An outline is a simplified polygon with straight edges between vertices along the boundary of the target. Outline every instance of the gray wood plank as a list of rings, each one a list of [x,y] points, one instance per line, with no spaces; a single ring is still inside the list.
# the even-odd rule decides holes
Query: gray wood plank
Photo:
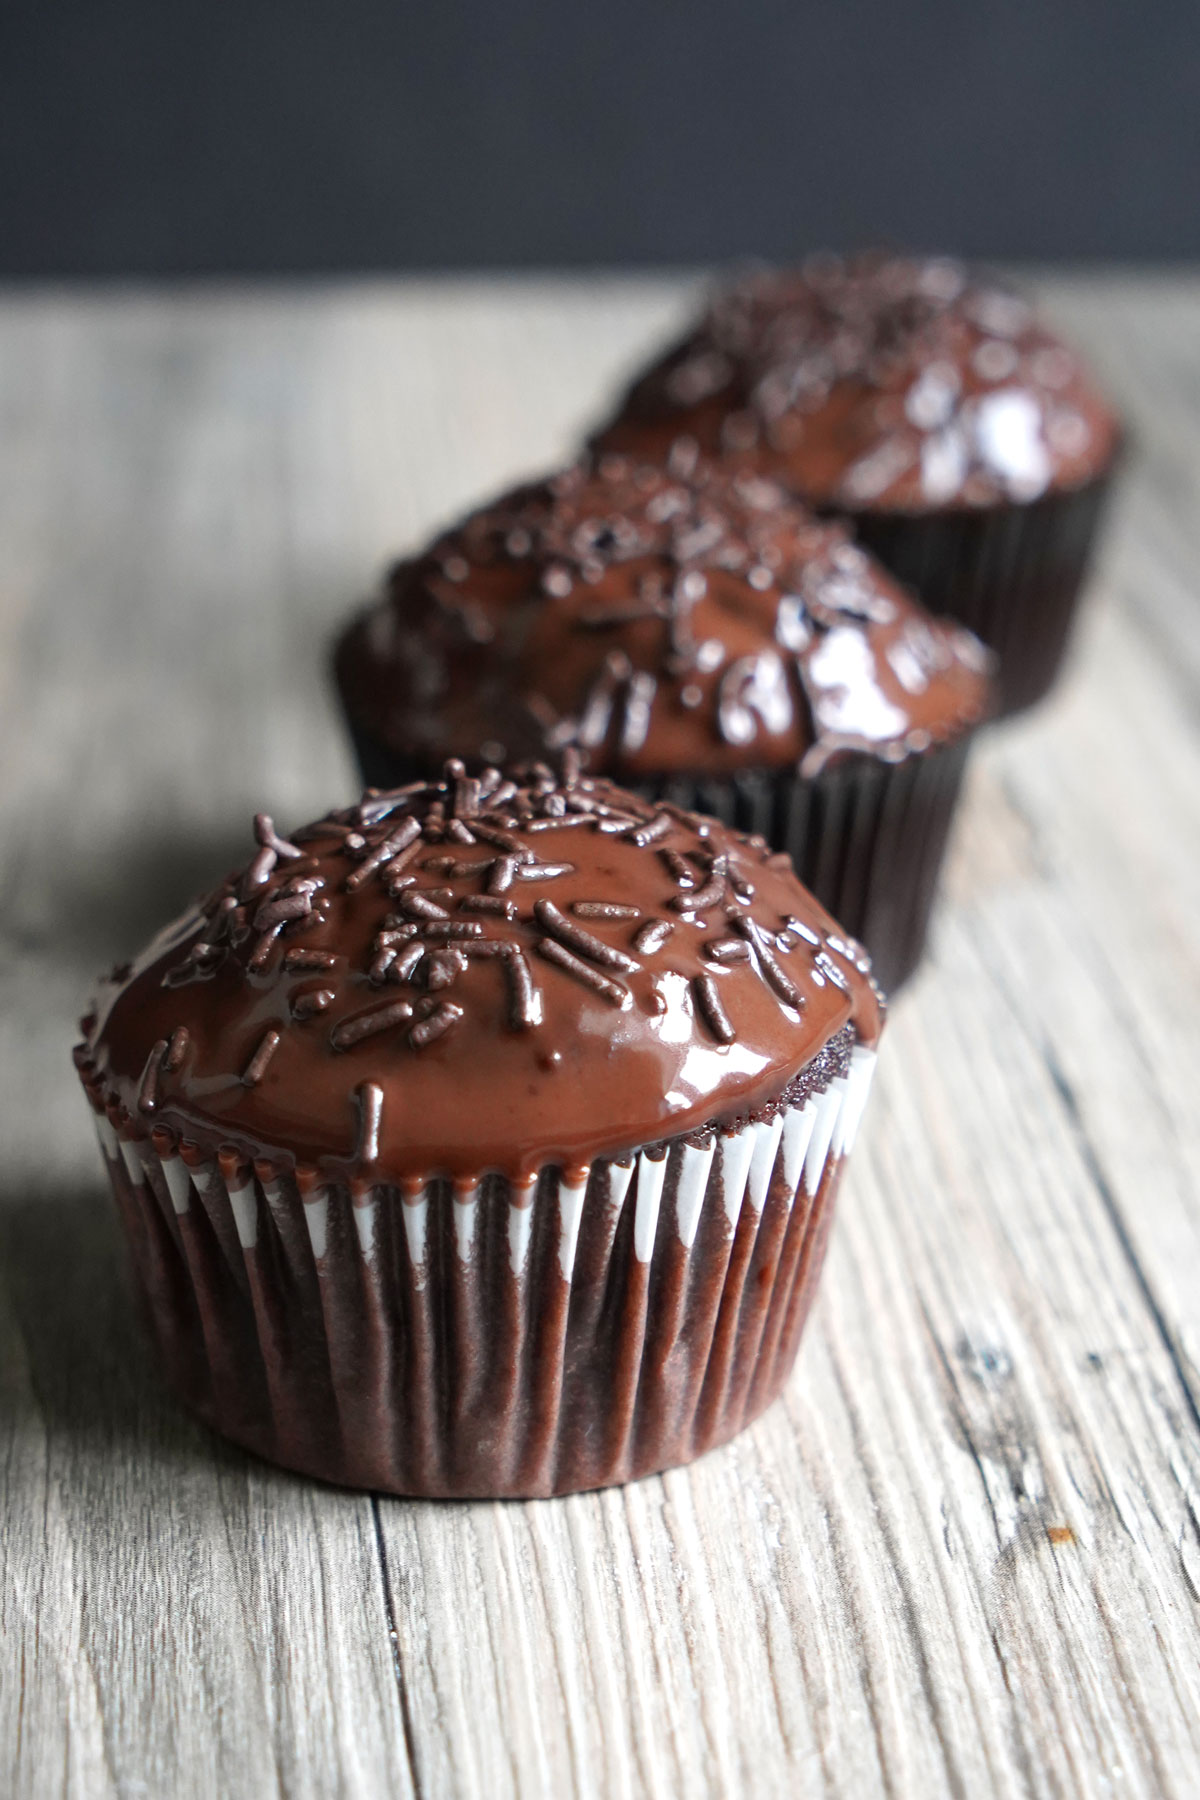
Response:
[[[335,1494],[253,1464],[185,1420],[158,1389],[120,1278],[120,1254],[66,1055],[86,980],[242,851],[253,808],[299,820],[345,793],[351,773],[323,675],[329,632],[384,559],[481,494],[556,457],[682,303],[680,282],[433,282],[154,295],[13,295],[0,302],[0,1213],[0,1730],[13,1794],[830,1795],[1189,1795],[1200,1776],[1199,1317],[1200,734],[1196,484],[1200,482],[1200,280],[1048,281],[1049,303],[1100,360],[1134,420],[1139,446],[1073,679],[1053,709],[993,737],[977,762],[931,968],[900,1002],[808,1344],[784,1401],[744,1439],[693,1468],[616,1492],[527,1506],[425,1506]]]
[[[197,733],[178,723],[179,692],[221,694],[264,625],[248,607],[241,641],[216,638],[257,585],[268,613],[284,590],[276,569],[284,526],[254,473],[274,465],[279,419],[226,409],[214,388],[227,365],[205,358],[168,307],[109,308],[110,327],[92,336],[74,309],[27,309],[7,340],[5,457],[18,479],[3,486],[7,646],[0,795],[4,888],[0,998],[6,1153],[0,1208],[0,1336],[3,1340],[0,1738],[12,1755],[1,1782],[18,1794],[351,1794],[411,1792],[370,1500],[313,1489],[228,1451],[182,1417],[158,1387],[118,1274],[116,1242],[88,1128],[64,1065],[89,972],[122,950],[231,852],[220,788],[222,757],[237,768],[257,725],[248,692],[197,710]]]

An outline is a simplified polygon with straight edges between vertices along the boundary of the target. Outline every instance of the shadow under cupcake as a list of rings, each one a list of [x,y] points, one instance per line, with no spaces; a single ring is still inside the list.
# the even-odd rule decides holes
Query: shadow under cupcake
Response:
[[[814,256],[797,271],[757,273],[717,294],[696,325],[637,379],[596,441],[598,447],[656,460],[680,441],[772,477],[814,508],[849,519],[857,537],[933,610],[964,622],[998,654],[996,712],[1007,715],[1035,703],[1050,689],[1062,666],[1121,444],[1120,423],[1077,355],[1047,329],[1022,296],[947,259],[874,254]]]
[[[542,1496],[612,1483],[684,1462],[731,1437],[771,1401],[789,1372],[822,1263],[834,1197],[867,1095],[882,1016],[866,959],[797,882],[785,858],[714,823],[580,775],[569,757],[561,784],[545,769],[471,777],[452,764],[441,781],[365,798],[285,839],[260,815],[255,856],[102,987],[76,1055],[162,1364],[178,1392],[210,1425],[263,1456],[332,1482],[426,1496]]]
[[[611,454],[518,490],[476,513],[391,573],[383,597],[349,626],[336,647],[336,679],[365,780],[385,786],[434,774],[447,754],[478,761],[552,754],[574,745],[592,770],[760,836],[790,855],[802,880],[869,951],[884,991],[897,989],[920,959],[970,737],[987,706],[986,653],[968,632],[930,616],[836,524],[819,521],[766,480],[718,468],[678,449],[664,466],[641,465]]]

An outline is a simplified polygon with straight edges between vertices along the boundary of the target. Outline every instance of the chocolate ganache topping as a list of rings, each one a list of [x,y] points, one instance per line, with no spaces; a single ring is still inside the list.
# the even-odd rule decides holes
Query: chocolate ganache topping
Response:
[[[664,465],[648,466],[607,454],[515,492],[474,514],[391,574],[383,599],[352,625],[337,649],[337,677],[348,713],[365,735],[428,773],[447,754],[486,760],[541,755],[575,745],[592,770],[631,780],[679,772],[791,767],[813,775],[830,759],[860,751],[897,761],[959,735],[985,709],[985,652],[964,629],[931,618],[837,525],[819,520],[760,476],[717,468],[680,446]]]
[[[796,880],[785,855],[672,805],[653,805],[580,771],[568,754],[561,783],[543,764],[508,776],[491,767],[475,778],[451,761],[440,781],[377,793],[284,839],[260,814],[254,859],[159,935],[138,960],[105,982],[76,1057],[92,1099],[117,1123],[212,1150],[283,1161],[315,1180],[417,1181],[434,1172],[467,1179],[498,1169],[521,1181],[549,1162],[571,1168],[771,1106],[827,1059],[878,1036],[880,1003],[864,956]]]
[[[634,383],[614,419],[597,437],[601,447],[659,457],[682,437],[705,451],[772,475],[811,504],[832,509],[913,511],[1031,501],[1050,491],[1076,488],[1106,469],[1118,448],[1119,422],[1075,355],[1039,323],[1024,298],[950,260],[867,253],[847,259],[822,254],[795,271],[757,273],[718,295],[694,329]]]

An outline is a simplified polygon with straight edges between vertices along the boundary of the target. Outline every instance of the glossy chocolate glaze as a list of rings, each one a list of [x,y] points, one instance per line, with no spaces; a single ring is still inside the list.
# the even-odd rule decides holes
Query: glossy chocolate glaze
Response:
[[[895,762],[957,737],[983,714],[986,699],[985,652],[962,628],[932,619],[839,526],[817,520],[768,481],[715,467],[681,451],[656,468],[608,455],[514,492],[440,537],[425,554],[394,569],[382,599],[351,626],[339,645],[335,667],[344,704],[357,731],[411,765],[429,769],[449,752],[469,759],[536,755],[575,744],[593,770],[631,781],[681,772],[795,768],[810,776],[834,758],[864,752]]]
[[[779,480],[812,505],[832,510],[912,513],[1019,503],[1082,486],[1108,469],[1119,447],[1120,423],[1078,357],[1041,324],[1022,297],[951,260],[869,253],[850,258],[815,256],[796,271],[758,273],[719,294],[693,329],[635,381],[612,420],[596,437],[600,447],[649,458],[664,456],[679,439]]]
[[[477,778],[451,763],[442,781],[376,794],[283,840],[260,814],[254,860],[157,937],[135,964],[104,983],[77,1059],[87,1087],[108,1110],[207,1149],[271,1159],[320,1179],[401,1183],[441,1172],[469,1181],[493,1169],[521,1182],[550,1162],[569,1168],[757,1111],[778,1101],[849,1022],[864,1045],[878,1034],[878,999],[865,958],[797,881],[786,858],[717,824],[582,775],[569,755],[561,784],[542,766],[511,779],[490,768]]]

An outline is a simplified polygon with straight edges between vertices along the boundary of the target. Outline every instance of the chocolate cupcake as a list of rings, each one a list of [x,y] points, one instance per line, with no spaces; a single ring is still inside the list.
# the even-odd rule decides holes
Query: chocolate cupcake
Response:
[[[493,769],[379,794],[285,839],[260,815],[255,857],[105,983],[76,1055],[164,1368],[184,1400],[215,1428],[265,1457],[329,1481],[414,1495],[548,1495],[607,1484],[684,1462],[732,1436],[773,1399],[789,1371],[820,1268],[836,1189],[873,1072],[881,1009],[865,958],[765,845],[673,806],[650,804],[568,766],[561,786],[544,766],[507,778]]]
[[[431,776],[447,754],[478,762],[580,749],[590,770],[758,834],[791,855],[801,879],[868,949],[885,991],[898,987],[919,958],[970,735],[986,704],[985,653],[961,628],[932,620],[837,524],[819,521],[764,479],[722,470],[678,450],[666,467],[640,466],[610,455],[522,489],[482,510],[391,573],[383,598],[351,625],[337,646],[336,676],[366,781],[384,785]]]
[[[599,446],[642,456],[663,456],[678,439],[771,476],[821,512],[845,515],[863,542],[932,609],[963,621],[998,654],[998,711],[1008,714],[1034,703],[1052,686],[1063,659],[1121,439],[1118,421],[1078,358],[1038,321],[1025,299],[951,261],[870,254],[848,259],[815,256],[797,272],[759,274],[719,295],[694,329],[633,385],[612,422],[597,435]]]

